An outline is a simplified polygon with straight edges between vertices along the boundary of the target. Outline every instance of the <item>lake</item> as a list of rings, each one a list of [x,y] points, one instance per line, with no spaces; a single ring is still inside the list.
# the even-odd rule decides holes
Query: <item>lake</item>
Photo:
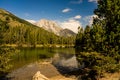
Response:
[[[37,68],[35,63],[38,62],[50,62],[50,64],[51,64],[61,73],[67,73],[77,68],[78,68],[77,59],[76,61],[75,53],[75,49],[73,48],[21,48],[19,53],[15,54],[12,58],[11,64],[14,66],[12,67],[10,75],[14,76],[14,75],[18,74],[17,76],[21,75],[19,74],[24,75],[22,74],[26,72],[24,71],[27,71],[26,74],[29,72],[31,72],[34,70],[38,71],[37,70]],[[31,67],[31,71],[30,71],[30,67]],[[44,69],[43,74],[45,71]],[[36,69],[34,69],[35,67]]]

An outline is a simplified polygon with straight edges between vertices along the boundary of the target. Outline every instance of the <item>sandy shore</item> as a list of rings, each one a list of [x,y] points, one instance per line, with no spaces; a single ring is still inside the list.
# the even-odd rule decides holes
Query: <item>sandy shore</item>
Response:
[[[64,76],[61,74],[59,72],[50,62],[35,62],[37,63],[30,64],[28,65],[13,71],[7,76],[10,77],[10,80],[32,80],[33,75],[38,71],[40,71],[42,75],[43,74],[44,75],[51,80],[75,80],[77,79],[73,76],[68,77]]]
[[[67,77],[60,75],[50,78],[50,80],[78,80],[74,77]]]
[[[10,74],[9,72],[8,77],[10,77],[10,80],[32,80],[32,78],[38,70],[39,72],[40,70],[41,74],[42,74],[50,80],[76,80],[78,79],[74,76],[65,76],[60,73],[54,65],[53,65],[49,62],[38,62],[24,66],[23,67],[16,70],[13,70]],[[120,80],[120,72],[118,73],[110,74],[106,74],[106,77],[104,78],[98,79],[101,80]]]

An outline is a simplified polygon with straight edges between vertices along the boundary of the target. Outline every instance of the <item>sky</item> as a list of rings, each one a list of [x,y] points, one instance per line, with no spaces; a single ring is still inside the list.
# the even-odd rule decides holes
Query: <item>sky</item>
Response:
[[[93,12],[97,7],[97,0],[0,0],[0,8],[2,8],[12,13],[17,16],[30,22],[36,22],[40,20],[41,19],[45,19],[52,20],[59,24],[62,28],[67,28],[72,30],[77,33],[78,26],[83,27],[85,27],[87,25],[91,25],[92,23],[92,17],[95,16]]]

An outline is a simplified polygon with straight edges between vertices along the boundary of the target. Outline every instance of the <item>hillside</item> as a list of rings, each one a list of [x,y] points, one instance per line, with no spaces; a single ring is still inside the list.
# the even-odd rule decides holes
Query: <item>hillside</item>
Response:
[[[22,19],[17,17],[11,13],[5,10],[0,8],[0,20],[5,21],[3,22],[7,22],[8,25],[12,27],[20,26],[24,25],[38,27]]]
[[[44,45],[53,44],[69,44],[67,40],[70,38],[68,38],[60,37],[56,35],[53,33],[47,31],[42,28],[41,28],[30,23],[20,18],[19,18],[11,13],[3,9],[0,9],[0,26],[1,28],[5,28],[6,31],[4,31],[3,40],[4,44],[14,44],[23,45],[21,44],[33,45],[35,46],[37,44],[43,44],[41,45],[46,44]],[[73,45],[74,42],[74,40],[73,38],[72,42],[70,41]]]

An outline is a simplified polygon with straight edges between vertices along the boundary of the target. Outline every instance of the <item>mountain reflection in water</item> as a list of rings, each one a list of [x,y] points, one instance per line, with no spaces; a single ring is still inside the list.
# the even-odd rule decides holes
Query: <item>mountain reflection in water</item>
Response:
[[[75,55],[75,49],[73,48],[22,48],[21,50],[20,48],[20,53],[14,55],[11,63],[13,66],[12,70],[15,70],[22,67],[26,65],[28,65],[32,63],[38,62],[39,61],[43,61],[43,62],[47,60],[47,61],[52,62],[53,65],[57,67],[66,67],[68,68],[69,66],[69,69],[77,68],[77,63]]]
[[[53,58],[52,59],[52,63],[60,72],[66,74],[64,73],[68,73],[77,69],[78,69],[78,63],[76,59],[76,56],[73,54],[64,54],[66,53],[58,54],[59,53],[55,54]]]

